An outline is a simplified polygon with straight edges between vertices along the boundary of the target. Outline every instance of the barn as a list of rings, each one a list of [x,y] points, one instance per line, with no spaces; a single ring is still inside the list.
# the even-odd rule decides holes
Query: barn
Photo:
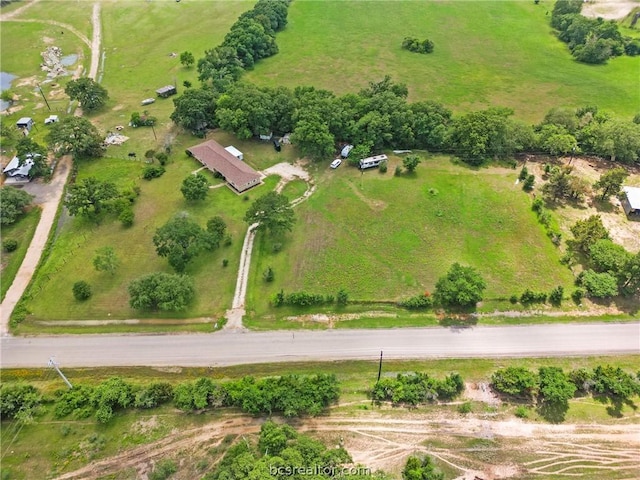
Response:
[[[175,86],[173,85],[168,85],[163,87],[156,90],[156,93],[159,97],[164,98],[177,94],[177,90]]]
[[[260,184],[261,180],[261,175],[214,140],[209,140],[205,142],[192,147],[186,150],[187,155],[197,159],[201,164],[214,173],[218,173],[223,176],[229,186],[239,193]]]

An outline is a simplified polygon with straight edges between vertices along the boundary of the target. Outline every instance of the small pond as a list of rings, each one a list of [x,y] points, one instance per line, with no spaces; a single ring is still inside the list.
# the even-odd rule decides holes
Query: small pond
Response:
[[[9,89],[13,80],[17,78],[17,76],[4,72],[0,72],[0,92]],[[9,103],[4,101],[0,100],[0,111],[4,111],[9,107]]]
[[[60,59],[60,63],[64,66],[69,66],[73,65],[77,62],[78,58],[78,54],[71,54],[64,56]]]

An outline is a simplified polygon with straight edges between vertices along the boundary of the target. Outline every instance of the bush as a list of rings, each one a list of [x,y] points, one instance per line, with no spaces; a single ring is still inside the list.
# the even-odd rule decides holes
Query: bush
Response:
[[[592,270],[586,270],[579,276],[580,283],[585,289],[589,297],[598,298],[609,298],[618,294],[617,280],[614,276],[608,273],[597,273]]]
[[[535,292],[527,288],[520,296],[520,302],[523,304],[541,303],[545,303],[547,299],[547,294],[543,292]]]
[[[142,176],[146,180],[151,180],[154,178],[158,178],[165,173],[165,169],[163,166],[149,165],[144,168]]]
[[[271,266],[269,266],[263,273],[263,278],[265,282],[272,282],[274,279],[274,272]]]
[[[534,373],[523,367],[510,367],[501,369],[493,373],[492,378],[492,385],[495,390],[501,393],[515,397],[530,398],[538,387],[538,378]]]
[[[122,224],[125,227],[131,227],[133,224],[135,215],[133,209],[129,207],[122,210],[119,215],[118,219]]]
[[[524,418],[528,418],[529,413],[529,409],[525,406],[522,405],[517,407],[515,411],[515,415],[516,417],[524,419]]]
[[[41,403],[42,397],[37,388],[31,385],[23,384],[11,384],[13,385],[2,384],[0,387],[0,419],[4,420],[9,419],[20,419],[21,417],[25,419],[32,414],[33,410]]]
[[[402,48],[411,51],[411,52],[425,54],[432,53],[434,49],[434,44],[431,40],[427,39],[421,41],[416,38],[409,37],[405,37],[402,43]]]
[[[85,281],[79,281],[75,282],[72,288],[73,294],[75,299],[79,301],[84,301],[90,298],[92,294],[91,286]]]
[[[403,308],[410,309],[427,309],[433,306],[433,299],[429,296],[424,294],[420,294],[398,302],[398,306]]]
[[[394,174],[396,176],[400,176],[402,173],[402,167],[399,165],[397,165],[395,169]]]
[[[523,166],[519,174],[518,179],[521,183],[522,182],[529,176],[528,169],[525,167],[527,166]]]
[[[458,412],[462,414],[467,414],[471,412],[472,412],[472,403],[468,401],[467,401],[458,406]]]
[[[336,301],[339,306],[344,306],[348,304],[349,298],[348,292],[345,291],[347,290],[341,289],[337,292]]]
[[[585,295],[585,290],[582,288],[577,288],[572,292],[571,296],[572,300],[577,304],[580,304]]]
[[[4,241],[2,245],[4,250],[9,253],[14,251],[18,248],[18,244],[17,240],[13,239],[9,239]]]
[[[172,460],[166,459],[158,462],[152,471],[148,476],[149,480],[166,480],[172,475],[178,471],[177,464]]]
[[[225,259],[222,260],[222,265],[223,267],[227,267],[229,262],[229,260],[225,258]]]
[[[556,306],[560,305],[562,301],[564,293],[564,290],[562,286],[558,286],[551,290],[549,294],[549,299],[550,303]]]
[[[510,303],[515,304],[519,303],[518,302],[518,296],[516,294],[512,294],[514,295],[511,295],[510,300],[509,298]]]
[[[388,169],[388,166],[387,162],[381,162],[378,168],[380,173],[386,173]]]
[[[153,408],[169,401],[173,398],[173,388],[171,384],[164,382],[154,382],[144,387],[136,393],[134,404],[135,407],[141,409]]]
[[[526,177],[526,178],[523,183],[523,189],[526,191],[530,191],[533,189],[535,182],[535,177],[532,173]]]
[[[168,154],[164,152],[159,152],[155,154],[155,158],[159,161],[160,165],[164,166],[167,164],[168,160]]]

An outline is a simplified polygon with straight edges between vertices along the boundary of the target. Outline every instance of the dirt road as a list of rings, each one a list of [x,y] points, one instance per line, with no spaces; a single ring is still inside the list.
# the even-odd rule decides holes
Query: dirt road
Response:
[[[42,210],[41,217],[28,250],[17,274],[0,307],[1,312],[0,335],[5,336],[9,334],[9,319],[16,304],[22,296],[34,273],[54,222],[58,205],[62,197],[67,179],[71,171],[72,161],[70,156],[65,156],[59,162],[55,170],[52,181],[48,184],[34,185],[38,192],[38,201]],[[29,192],[29,185],[24,189]]]

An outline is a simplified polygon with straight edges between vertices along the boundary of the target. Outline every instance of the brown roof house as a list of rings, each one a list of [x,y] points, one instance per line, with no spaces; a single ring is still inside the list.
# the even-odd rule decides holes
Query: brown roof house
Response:
[[[209,140],[205,142],[192,147],[186,150],[187,155],[195,158],[204,166],[214,173],[217,172],[224,177],[228,185],[238,192],[242,192],[261,183],[261,175],[251,167],[235,156],[214,140]]]

